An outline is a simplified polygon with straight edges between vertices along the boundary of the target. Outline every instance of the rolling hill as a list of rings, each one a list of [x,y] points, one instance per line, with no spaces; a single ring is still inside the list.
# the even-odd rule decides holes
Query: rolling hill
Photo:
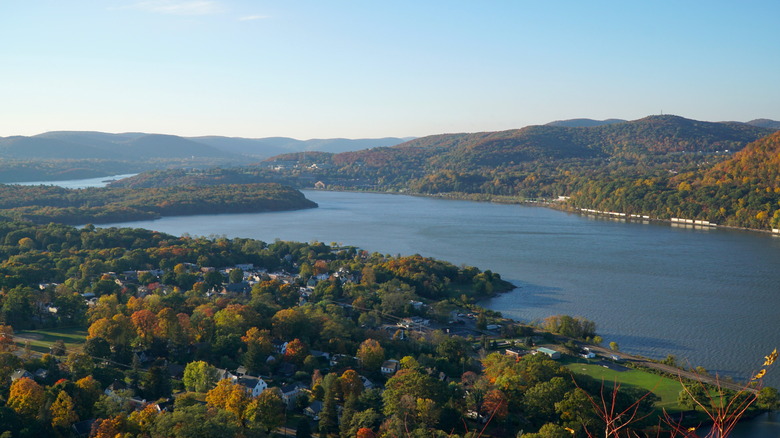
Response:
[[[586,118],[578,118],[576,119],[559,120],[545,124],[548,126],[571,127],[591,127],[611,124],[625,122],[627,121],[623,119],[615,119],[597,120]]]
[[[356,163],[376,168],[393,166],[395,162],[404,162],[407,158],[423,161],[421,165],[467,169],[513,165],[519,163],[537,161],[547,162],[572,159],[610,158],[677,153],[711,152],[740,149],[750,142],[769,134],[773,130],[735,122],[703,122],[670,115],[648,117],[634,121],[614,123],[589,127],[545,126],[531,126],[517,130],[468,134],[446,134],[419,138],[390,148],[380,148],[337,154],[332,158],[335,165],[352,165]]]
[[[316,183],[332,189],[395,191],[472,199],[517,199],[569,197],[571,207],[649,214],[656,218],[680,217],[707,220],[722,224],[761,229],[780,223],[780,213],[776,212],[780,194],[780,154],[776,147],[780,135],[775,130],[737,122],[703,122],[670,115],[586,127],[546,125],[496,132],[445,134],[423,137],[390,147],[379,147],[336,154],[324,152],[289,153],[273,157],[257,165],[228,169],[161,171],[144,174],[113,184],[124,187],[162,187],[175,184],[207,185],[279,182],[302,188],[313,187]]]

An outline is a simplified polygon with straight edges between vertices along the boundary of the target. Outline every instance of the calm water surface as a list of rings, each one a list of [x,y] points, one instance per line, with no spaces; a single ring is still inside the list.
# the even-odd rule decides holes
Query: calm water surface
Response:
[[[52,181],[17,182],[12,184],[25,185],[53,185],[72,189],[94,187],[104,187],[108,182],[125,178],[135,175],[136,174],[124,174],[122,175],[118,175],[76,180]]]
[[[593,319],[606,344],[615,340],[623,351],[661,359],[672,353],[683,363],[744,380],[761,366],[764,356],[780,344],[778,317],[780,298],[780,238],[764,234],[726,230],[694,230],[659,224],[641,224],[591,218],[543,208],[377,194],[305,191],[306,196],[321,205],[318,209],[275,213],[189,216],[111,225],[141,227],[174,234],[255,238],[268,242],[281,240],[339,242],[386,254],[419,254],[493,270],[519,287],[515,290],[481,304],[521,321],[531,321],[555,314],[566,314]],[[769,384],[780,387],[780,373],[769,374]],[[744,436],[779,436],[775,428],[771,435],[748,431]]]

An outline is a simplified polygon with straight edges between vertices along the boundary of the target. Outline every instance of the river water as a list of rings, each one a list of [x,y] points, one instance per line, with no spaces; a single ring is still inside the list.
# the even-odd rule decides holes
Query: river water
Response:
[[[689,366],[703,366],[710,371],[743,379],[758,369],[767,353],[780,344],[778,313],[780,305],[780,238],[765,234],[731,230],[675,228],[665,224],[641,224],[591,218],[544,208],[365,193],[305,191],[306,196],[321,205],[316,209],[274,213],[209,215],[166,218],[150,221],[109,225],[149,228],[166,233],[205,236],[249,237],[267,241],[281,240],[336,242],[386,254],[419,254],[496,271],[519,288],[480,304],[522,321],[533,321],[558,313],[593,319],[606,344],[614,340],[623,351],[661,359],[672,353]]]
[[[594,218],[538,207],[468,202],[396,195],[342,192],[304,191],[306,196],[319,204],[318,209],[256,214],[211,214],[107,225],[141,227],[177,235],[247,237],[267,241],[281,240],[335,242],[386,254],[418,254],[492,270],[518,286],[515,290],[480,304],[522,321],[532,321],[556,314],[579,316],[595,321],[605,343],[616,341],[622,351],[660,359],[673,353],[681,364],[705,367],[709,372],[744,380],[760,368],[764,356],[780,344],[778,313],[780,306],[780,238],[766,234],[733,230],[677,228],[657,223],[641,224]],[[754,422],[757,432],[750,430],[736,436],[780,436],[780,427],[762,432],[777,420]],[[780,387],[780,372],[771,369],[766,383]]]
[[[73,180],[47,181],[18,182],[12,184],[25,185],[53,185],[71,189],[95,187],[104,187],[109,182],[129,177],[136,174],[124,174],[122,175],[116,175],[112,176],[91,178],[87,179]]]

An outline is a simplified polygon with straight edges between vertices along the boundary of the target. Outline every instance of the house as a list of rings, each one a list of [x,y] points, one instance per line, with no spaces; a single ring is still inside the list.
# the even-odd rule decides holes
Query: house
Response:
[[[223,295],[228,293],[241,294],[245,294],[251,291],[251,287],[248,281],[243,281],[239,283],[229,283],[222,288],[221,294]]]
[[[269,387],[267,384],[262,378],[244,375],[238,379],[238,383],[244,386],[253,398],[258,396]]]
[[[515,348],[508,348],[504,351],[506,355],[511,356],[517,359],[526,355],[529,353],[527,350],[523,350]]]
[[[360,375],[360,378],[363,384],[365,390],[366,389],[371,389],[375,387],[375,385],[366,377],[362,375]]]
[[[315,189],[324,189],[326,185],[325,184],[325,183],[321,181],[317,181],[314,185]]]
[[[429,326],[430,320],[416,316],[414,317],[409,317],[405,318],[397,324],[400,327],[408,328],[415,327]]]
[[[424,303],[420,301],[410,300],[409,303],[415,310],[422,310],[425,305]]]
[[[301,383],[297,382],[289,385],[284,385],[280,388],[282,400],[289,405],[300,395],[303,389],[307,389],[307,386]]]
[[[544,347],[540,347],[535,351],[538,353],[544,354],[548,356],[552,359],[558,359],[561,357],[561,353],[557,351]]]
[[[319,421],[319,415],[323,407],[323,402],[315,400],[309,406],[304,409],[304,415],[305,415],[315,421]]]
[[[104,394],[109,397],[115,401],[120,403],[124,401],[126,397],[126,393],[127,387],[124,383],[118,380],[114,380],[104,391]]]
[[[390,359],[383,362],[380,369],[381,373],[387,375],[391,375],[395,373],[399,369],[400,365],[399,361],[394,359]]]
[[[238,377],[231,372],[225,369],[221,369],[217,368],[217,372],[216,376],[218,381],[229,379],[234,383],[236,383],[238,379]]]
[[[22,378],[27,378],[32,380],[35,376],[33,374],[23,369],[19,369],[19,370],[14,371],[10,376],[12,382],[14,382]]]
[[[288,342],[276,339],[272,341],[272,343],[277,353],[284,355],[286,353],[287,345],[288,347]]]

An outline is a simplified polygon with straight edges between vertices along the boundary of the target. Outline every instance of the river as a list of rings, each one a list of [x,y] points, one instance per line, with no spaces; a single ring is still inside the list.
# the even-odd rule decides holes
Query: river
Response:
[[[765,234],[733,230],[676,228],[662,224],[641,224],[591,218],[545,208],[366,193],[305,191],[306,196],[321,205],[316,209],[287,212],[170,217],[152,221],[111,224],[152,229],[166,233],[205,236],[249,237],[267,241],[281,240],[338,242],[385,254],[419,254],[496,271],[519,288],[481,304],[522,321],[533,321],[554,314],[568,314],[594,320],[606,344],[614,340],[623,351],[659,359],[674,353],[680,362],[743,379],[760,367],[764,356],[780,343],[777,314],[780,303],[780,238]],[[769,379],[775,386],[780,379],[770,373]]]
[[[109,182],[129,177],[136,174],[124,174],[122,175],[118,175],[85,179],[73,180],[45,181],[21,182],[12,183],[10,184],[27,185],[53,185],[71,189],[97,187],[104,187]]]
[[[763,357],[779,345],[778,316],[780,300],[780,238],[766,234],[736,230],[679,228],[657,223],[644,224],[593,218],[544,208],[370,193],[303,191],[308,198],[320,204],[318,209],[255,214],[214,214],[105,225],[140,227],[178,235],[246,237],[267,241],[281,240],[336,242],[386,254],[418,254],[492,270],[518,286],[515,290],[480,304],[522,321],[534,321],[557,313],[593,319],[605,343],[616,341],[622,351],[661,359],[673,353],[681,364],[705,367],[709,372],[744,380],[761,367]],[[780,373],[771,369],[766,383],[780,387]],[[779,436],[777,427],[771,435],[749,432],[743,436]],[[760,421],[761,428],[777,421]]]

